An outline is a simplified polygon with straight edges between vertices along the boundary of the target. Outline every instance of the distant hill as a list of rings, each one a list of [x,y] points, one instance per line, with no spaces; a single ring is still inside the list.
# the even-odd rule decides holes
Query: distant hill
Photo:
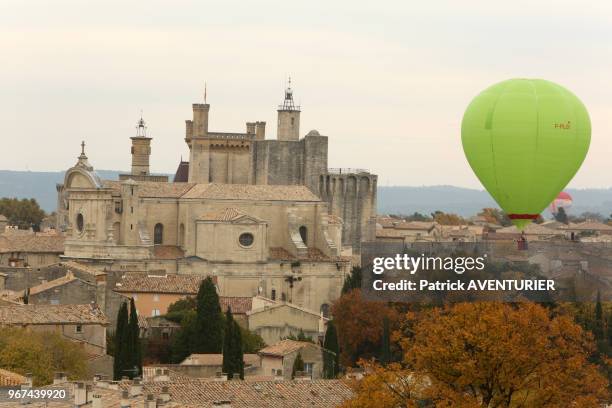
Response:
[[[404,186],[392,187],[380,186],[378,190],[378,212],[384,214],[394,213],[409,214],[416,212],[427,214],[437,210],[456,213],[466,217],[475,214],[481,209],[487,207],[496,207],[495,203],[485,191],[451,186],[430,186],[412,187]],[[0,170],[0,197],[35,198],[46,212],[53,212],[56,208],[56,184],[63,183],[64,172],[40,172]],[[586,211],[597,212],[608,217],[612,212],[612,188],[606,189],[571,189],[567,190],[574,199],[574,207],[570,210],[570,214],[579,214]],[[104,170],[96,170],[102,179],[117,179],[119,174],[125,171]]]
[[[497,206],[488,193],[483,190],[470,189],[451,186],[430,186],[414,187],[400,186],[396,187],[378,186],[378,213],[383,214],[410,214],[417,212],[428,214],[437,210],[455,213],[464,216],[470,216],[475,214],[483,208]],[[573,197],[574,205],[567,213],[577,215],[586,211],[598,213],[608,217],[612,212],[612,188],[606,189],[565,189]]]

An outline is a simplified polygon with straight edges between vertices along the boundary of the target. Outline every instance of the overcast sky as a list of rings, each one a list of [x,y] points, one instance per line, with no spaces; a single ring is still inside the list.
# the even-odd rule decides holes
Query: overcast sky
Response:
[[[302,106],[301,135],[314,128],[329,138],[329,167],[365,167],[378,174],[380,185],[428,185],[447,184],[470,187],[481,187],[464,158],[460,140],[460,123],[465,107],[476,94],[491,84],[511,77],[536,77],[552,80],[570,89],[586,104],[591,116],[593,131],[589,155],[570,187],[607,187],[612,185],[612,6],[610,1],[368,1],[170,1],[0,0],[0,169],[52,171],[67,169],[75,163],[83,139],[91,163],[98,169],[130,169],[130,137],[142,109],[152,137],[152,171],[174,172],[181,156],[188,157],[188,149],[184,142],[184,120],[191,118],[191,104],[202,100],[204,80],[208,85],[211,130],[244,132],[246,121],[266,120],[268,139],[276,136],[276,105],[281,103],[287,74],[292,76],[295,98]]]

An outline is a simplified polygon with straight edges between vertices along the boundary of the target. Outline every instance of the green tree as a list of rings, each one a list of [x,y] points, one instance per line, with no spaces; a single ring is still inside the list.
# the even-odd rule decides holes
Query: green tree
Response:
[[[386,315],[383,319],[383,332],[381,340],[381,346],[380,361],[383,366],[387,365],[391,361],[390,338],[389,318]]]
[[[196,306],[196,300],[193,296],[188,296],[188,297],[180,299],[173,303],[168,306],[167,312],[165,316],[167,319],[180,324],[183,318],[191,311],[195,310]]]
[[[54,332],[39,332],[22,328],[4,327],[0,331],[0,367],[21,374],[32,373],[34,386],[46,385],[51,383],[55,372],[65,372],[70,380],[83,379],[87,377],[86,355],[83,349],[77,344]]]
[[[292,370],[292,379],[294,379],[296,375],[297,372],[303,372],[304,370],[304,362],[302,358],[301,353],[298,352],[298,353],[294,361],[293,367]]]
[[[128,355],[130,358],[129,366],[135,371],[130,371],[126,374],[131,378],[142,375],[142,350],[140,336],[140,331],[138,323],[138,316],[133,297],[130,302],[130,311],[128,329],[128,338],[127,342],[128,348]]]
[[[192,353],[221,353],[223,344],[224,323],[218,296],[216,288],[210,276],[202,280],[196,299],[196,310],[197,314],[196,323],[196,333],[193,346]]]
[[[560,207],[554,215],[555,220],[559,222],[564,224],[568,224],[569,222],[569,220],[566,212],[564,208],[562,207]]]
[[[352,268],[351,274],[345,279],[342,290],[342,294],[347,293],[354,289],[360,289],[362,284],[362,268],[356,266]]]
[[[122,376],[129,373],[125,370],[133,367],[130,367],[129,343],[129,327],[127,303],[123,302],[120,307],[118,312],[117,321],[115,332],[114,360],[113,373],[113,378],[116,380],[120,380]]]
[[[3,198],[0,201],[0,214],[4,215],[8,220],[10,225],[15,225],[20,229],[26,229],[33,228],[34,230],[38,230],[41,223],[46,214],[40,207],[35,199],[29,199]]]
[[[337,332],[333,321],[328,321],[323,347],[325,349],[323,352],[324,365],[323,372],[325,378],[330,379],[336,378],[339,373],[339,348]]]
[[[242,342],[243,353],[248,354],[252,354],[256,353],[263,348],[266,347],[266,344],[262,337],[256,333],[249,330],[241,326],[239,326],[241,334]]]
[[[234,319],[231,312],[231,308],[228,308],[225,318],[225,330],[223,344],[223,372],[227,373],[229,379],[233,378],[234,374],[239,373],[240,379],[244,379],[244,361],[243,350],[240,327]]]
[[[181,328],[174,337],[171,347],[171,361],[174,363],[180,363],[192,353],[194,340],[196,336],[196,327],[197,319],[196,312],[192,310],[185,315],[181,322]]]

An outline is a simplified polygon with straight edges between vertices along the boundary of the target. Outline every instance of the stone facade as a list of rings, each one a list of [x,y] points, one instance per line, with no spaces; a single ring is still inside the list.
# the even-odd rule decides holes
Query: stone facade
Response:
[[[338,174],[327,169],[328,138],[313,130],[300,140],[299,133],[300,108],[293,104],[293,92],[289,86],[285,94],[285,102],[278,109],[278,140],[265,140],[265,121],[246,122],[246,133],[225,133],[208,131],[210,104],[192,104],[193,118],[186,121],[185,141],[190,149],[190,163],[182,163],[173,183],[161,180],[150,174],[149,160],[151,139],[145,135],[144,120],[139,122],[137,134],[132,140],[132,175],[121,175],[120,180],[101,180],[91,166],[83,148],[76,164],[66,172],[64,183],[58,187],[58,218],[66,237],[64,258],[78,261],[111,273],[162,271],[166,273],[216,276],[221,296],[264,296],[286,301],[317,312],[339,297],[344,278],[351,270],[351,258],[343,256],[348,245],[358,253],[362,240],[374,240],[373,225],[376,202],[376,176],[364,171]]]

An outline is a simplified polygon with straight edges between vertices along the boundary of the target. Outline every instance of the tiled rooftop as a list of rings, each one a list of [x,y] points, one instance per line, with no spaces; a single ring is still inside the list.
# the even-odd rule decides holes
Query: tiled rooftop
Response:
[[[241,211],[235,208],[226,208],[219,211],[207,213],[201,216],[198,220],[207,221],[211,221],[228,222],[235,221],[239,219],[248,215]],[[256,217],[250,216],[248,217],[252,218],[257,219]]]
[[[281,357],[289,354],[301,349],[306,346],[315,345],[312,343],[286,339],[279,342],[264,348],[259,351],[259,354],[264,355],[279,356]]]
[[[180,364],[185,365],[196,365],[217,366],[221,366],[223,361],[223,354],[191,354]],[[245,365],[255,366],[259,366],[260,362],[260,358],[258,354],[244,354],[243,359]]]
[[[247,312],[252,310],[252,297],[228,297],[220,296],[219,301],[220,305],[223,312],[227,311],[228,307],[231,307],[232,314],[246,314]]]
[[[193,295],[197,294],[200,285],[205,276],[180,274],[176,274],[156,275],[144,273],[129,272],[123,275],[123,276],[114,289],[116,292],[133,293],[167,293],[187,295]],[[216,277],[213,277],[213,281],[216,282]]]
[[[7,386],[18,386],[25,383],[27,381],[26,377],[17,373],[7,370],[0,368],[0,386],[4,387]]]
[[[29,325],[62,324],[96,324],[107,325],[108,321],[106,317],[97,305],[90,304],[82,305],[30,305],[24,305],[4,306],[0,307],[0,325]]]
[[[33,233],[28,234],[6,234],[0,235],[0,253],[20,252],[41,253],[56,253],[60,254],[64,252],[64,237],[61,235],[41,235]]]

